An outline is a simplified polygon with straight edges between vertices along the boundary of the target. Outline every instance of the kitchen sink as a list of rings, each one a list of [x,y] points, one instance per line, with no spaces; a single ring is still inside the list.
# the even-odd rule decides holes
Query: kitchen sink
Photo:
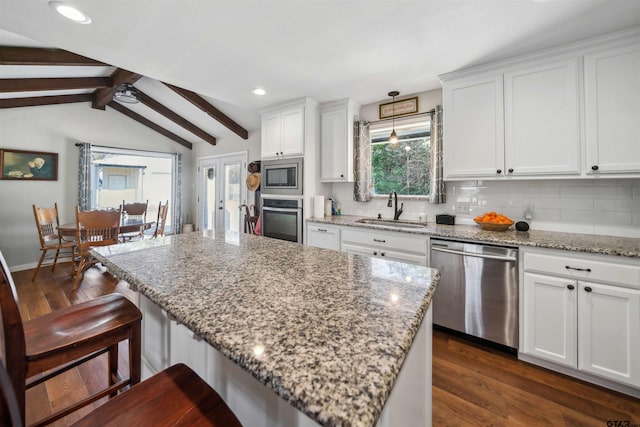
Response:
[[[357,223],[377,225],[386,226],[391,226],[401,228],[424,228],[426,225],[426,223],[421,223],[416,221],[400,220],[391,220],[368,218],[365,218],[354,221]]]

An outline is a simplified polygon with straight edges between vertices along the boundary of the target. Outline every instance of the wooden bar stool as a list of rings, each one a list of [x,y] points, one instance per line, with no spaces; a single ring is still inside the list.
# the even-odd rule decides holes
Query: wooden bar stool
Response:
[[[156,426],[190,427],[195,426],[230,427],[241,427],[243,426],[217,393],[189,368],[183,364],[177,364],[166,369],[105,403],[72,425],[72,427],[139,426],[151,425]],[[14,393],[4,365],[0,363],[0,421],[2,426],[23,427]]]
[[[8,371],[16,397],[21,419],[25,420],[26,394],[27,390],[104,353],[108,354],[107,370],[108,387],[39,421],[33,425],[48,424],[106,396],[114,396],[123,389],[141,382],[141,313],[136,306],[120,294],[112,294],[60,309],[42,316],[22,322],[15,285],[1,251],[0,260],[2,273],[0,277],[0,355]],[[118,344],[126,339],[129,343],[129,378],[121,379],[118,370]]]

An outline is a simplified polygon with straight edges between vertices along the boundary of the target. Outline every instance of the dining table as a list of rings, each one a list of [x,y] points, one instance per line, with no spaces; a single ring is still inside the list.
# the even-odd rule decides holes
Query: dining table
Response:
[[[120,234],[129,233],[138,231],[142,231],[150,229],[155,223],[155,221],[144,221],[125,219],[121,221],[120,228]],[[58,231],[61,236],[76,236],[77,229],[75,221],[71,223],[65,223],[58,226]]]

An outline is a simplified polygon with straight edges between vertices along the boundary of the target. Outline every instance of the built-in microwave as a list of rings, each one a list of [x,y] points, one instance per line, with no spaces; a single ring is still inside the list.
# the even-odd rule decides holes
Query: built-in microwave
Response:
[[[263,161],[261,165],[262,174],[261,177],[261,191],[265,194],[292,195],[303,195],[302,179],[303,161],[301,156],[296,158],[282,159]]]

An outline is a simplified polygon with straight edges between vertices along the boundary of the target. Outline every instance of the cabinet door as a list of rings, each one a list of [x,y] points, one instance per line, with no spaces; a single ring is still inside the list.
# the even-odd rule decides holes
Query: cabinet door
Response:
[[[423,266],[427,266],[427,255],[419,255],[411,254],[392,250],[382,249],[379,252],[379,256],[384,259],[399,262]]]
[[[272,114],[263,116],[262,121],[261,144],[261,156],[264,158],[278,158],[282,145],[282,118],[280,113],[274,113]]]
[[[577,368],[577,332],[576,328],[577,310],[576,294],[577,290],[577,281],[524,272],[524,298],[523,305],[524,313],[523,317],[524,325],[524,353],[531,355],[573,368]]]
[[[206,349],[207,345],[205,341],[194,335],[192,331],[183,325],[179,324],[174,321],[170,321],[170,361],[172,365],[178,363],[184,363],[196,372],[203,379],[207,379],[207,358]]]
[[[352,143],[348,137],[349,133],[348,111],[346,107],[329,111],[323,111],[321,114],[321,182],[353,182],[352,169],[348,166],[353,164],[353,154]]]
[[[145,371],[153,375],[169,366],[169,320],[160,307],[143,295],[139,296],[139,307],[142,313],[142,360],[145,367]]]
[[[444,178],[463,178],[504,176],[504,145],[503,82],[502,75],[481,78],[447,82],[443,85],[444,97],[444,160]]]
[[[603,377],[635,386],[640,386],[640,290],[619,287],[589,282],[579,282],[578,312],[579,326],[579,369]]]
[[[507,175],[566,174],[580,174],[580,112],[578,59],[574,58],[562,62],[527,68],[504,74],[505,118],[505,167]]]
[[[371,256],[378,256],[379,250],[372,248],[368,247],[342,243],[341,246],[341,251],[347,253],[360,255]]]
[[[320,225],[308,225],[307,230],[307,243],[309,246],[313,246],[321,248],[331,249],[336,251],[340,251],[340,230],[336,228],[328,227]]]
[[[282,155],[286,156],[291,155],[303,155],[304,139],[304,107],[298,107],[282,112]]]
[[[609,173],[640,172],[640,101],[640,45],[585,55],[584,61],[585,73],[585,100],[587,161],[585,166],[587,173]]]

